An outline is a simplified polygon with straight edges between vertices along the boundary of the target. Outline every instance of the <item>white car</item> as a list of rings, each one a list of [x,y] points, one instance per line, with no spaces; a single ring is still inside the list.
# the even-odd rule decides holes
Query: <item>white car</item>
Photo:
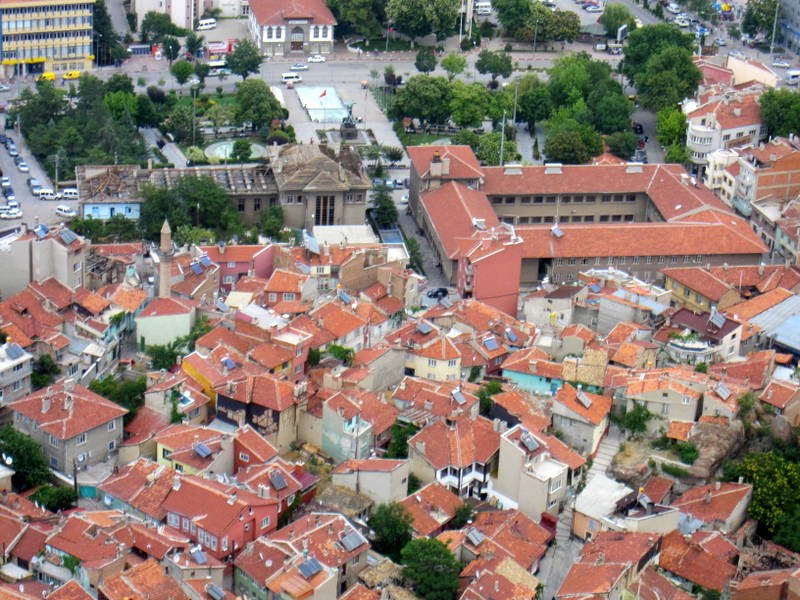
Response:
[[[13,219],[18,219],[23,217],[23,213],[18,209],[11,209],[1,212],[0,213],[0,219],[8,220]]]
[[[8,86],[3,84],[0,84],[0,92],[8,92],[12,89]]]
[[[791,67],[791,65],[788,61],[781,59],[772,62],[772,66],[776,68],[785,68],[787,69]]]
[[[22,161],[20,162],[19,162],[17,166],[20,172],[26,173],[30,171],[29,167],[26,162]]]
[[[199,86],[201,82],[199,78],[196,76],[192,76],[188,81],[189,86],[192,87]]]
[[[726,46],[727,43],[725,39],[723,38],[717,38],[714,40],[714,44],[718,46]]]
[[[681,11],[681,6],[675,3],[670,3],[666,8],[667,11],[673,14],[679,14]]]
[[[307,60],[308,63],[324,63],[326,62],[326,58],[321,55],[317,54],[315,55],[309,56]]]
[[[10,177],[6,176],[2,176],[0,179],[0,186],[3,187],[11,187],[11,182]]]
[[[589,13],[602,13],[604,9],[600,6],[596,5],[589,5],[584,8],[585,11]]]
[[[58,205],[55,210],[56,214],[59,216],[67,218],[73,218],[77,216],[76,210],[72,208],[67,205]]]
[[[290,67],[291,72],[292,71],[304,71],[309,69],[308,65],[303,63],[296,63]]]

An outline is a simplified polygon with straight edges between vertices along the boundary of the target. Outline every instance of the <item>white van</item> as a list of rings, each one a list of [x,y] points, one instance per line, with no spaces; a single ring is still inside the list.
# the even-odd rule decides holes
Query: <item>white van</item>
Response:
[[[61,193],[62,198],[66,200],[79,200],[79,195],[77,188],[65,188]]]
[[[474,3],[474,10],[476,14],[481,16],[490,15],[492,12],[492,6],[491,2],[483,0],[479,0]]]
[[[202,19],[198,22],[197,31],[201,31],[215,29],[217,25],[216,19],[212,18],[208,18],[206,19]]]
[[[46,188],[42,188],[39,193],[39,198],[42,200],[56,200],[60,198],[60,195],[55,192],[51,189]]]
[[[800,70],[795,69],[786,71],[785,80],[786,84],[792,86],[800,84]]]
[[[302,77],[298,73],[292,72],[287,72],[282,74],[282,80],[284,84],[291,83],[298,83],[302,82]]]

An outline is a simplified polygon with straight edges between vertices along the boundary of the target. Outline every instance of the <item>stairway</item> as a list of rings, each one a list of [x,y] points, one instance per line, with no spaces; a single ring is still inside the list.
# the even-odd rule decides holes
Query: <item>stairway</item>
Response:
[[[587,482],[591,480],[597,473],[606,473],[611,463],[614,456],[619,452],[622,441],[622,437],[620,431],[615,425],[611,425],[608,432],[601,442],[594,458],[592,466],[587,475]]]

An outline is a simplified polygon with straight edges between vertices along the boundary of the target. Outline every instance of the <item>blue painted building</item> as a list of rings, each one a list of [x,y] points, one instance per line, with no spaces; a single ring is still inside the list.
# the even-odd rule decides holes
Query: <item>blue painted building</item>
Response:
[[[522,389],[530,393],[541,395],[552,395],[564,385],[562,364],[550,361],[548,355],[537,348],[526,348],[515,352],[508,357],[502,366],[502,376]]]
[[[81,201],[81,216],[86,219],[87,218],[106,220],[117,215],[121,215],[132,220],[138,220],[140,215],[140,201],[122,201],[116,202],[104,200],[105,201]]]

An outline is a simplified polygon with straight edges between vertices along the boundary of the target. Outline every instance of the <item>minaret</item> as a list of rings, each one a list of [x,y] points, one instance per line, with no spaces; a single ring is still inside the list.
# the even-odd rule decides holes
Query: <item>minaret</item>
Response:
[[[173,252],[171,233],[171,229],[166,218],[160,232],[160,247],[159,256],[160,260],[159,269],[159,286],[158,297],[167,298],[171,296],[171,267]]]

